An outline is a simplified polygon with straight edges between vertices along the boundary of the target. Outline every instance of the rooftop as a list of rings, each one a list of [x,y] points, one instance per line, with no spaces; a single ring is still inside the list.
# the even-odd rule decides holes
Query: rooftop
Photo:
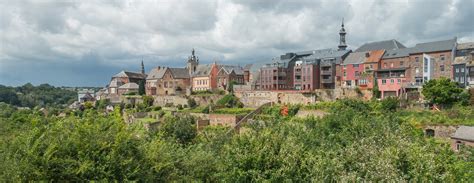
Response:
[[[455,48],[457,40],[457,38],[453,38],[453,39],[438,41],[422,43],[416,44],[415,47],[412,48],[410,54],[415,53],[424,53],[442,51],[446,51],[453,50],[453,48]]]
[[[389,50],[405,48],[407,47],[398,41],[394,39],[390,40],[388,40],[373,42],[366,43],[361,46],[357,49],[356,48],[355,52],[362,52],[376,50]]]
[[[463,140],[474,141],[474,127],[472,126],[460,126],[456,131],[452,137],[452,138],[459,139]]]

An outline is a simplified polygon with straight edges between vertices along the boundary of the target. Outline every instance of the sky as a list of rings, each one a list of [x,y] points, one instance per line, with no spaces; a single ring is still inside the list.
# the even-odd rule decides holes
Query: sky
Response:
[[[474,0],[212,0],[76,0],[0,0],[0,84],[14,86],[22,85],[29,82],[35,84],[47,83],[57,86],[104,86],[110,81],[110,77],[121,70],[140,71],[140,61],[144,62],[146,71],[158,66],[183,67],[193,47],[201,63],[216,63],[242,65],[259,62],[268,63],[273,57],[290,52],[329,48],[336,48],[339,43],[339,30],[343,18],[347,34],[346,39],[350,49],[354,50],[364,43],[392,39],[396,39],[409,47],[417,43],[449,39],[457,37],[459,42],[474,42],[474,10]]]

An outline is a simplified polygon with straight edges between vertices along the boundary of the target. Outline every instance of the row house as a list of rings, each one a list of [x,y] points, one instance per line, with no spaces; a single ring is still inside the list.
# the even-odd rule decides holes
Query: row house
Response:
[[[410,74],[410,78],[407,79],[414,85],[420,87],[425,82],[431,79],[437,79],[441,77],[452,78],[453,75],[452,70],[452,66],[455,54],[457,42],[456,38],[453,39],[440,41],[422,43],[416,44],[414,47],[410,48],[409,58],[410,68],[409,70]]]
[[[189,74],[188,69],[184,68],[178,68],[158,67],[151,70],[146,80],[146,95],[176,95],[183,94],[190,86],[190,78]]]
[[[219,71],[219,66],[215,63],[212,64],[198,65],[196,69],[192,74],[192,91],[211,91],[217,89],[217,75]]]
[[[361,89],[372,89],[374,85],[374,74],[379,70],[380,66],[381,59],[384,54],[385,50],[371,50],[373,51],[355,52],[351,53],[344,61],[342,70],[343,72],[343,81],[342,86],[348,88],[352,88],[357,87]]]
[[[405,92],[405,88],[409,85],[410,81],[410,67],[409,58],[410,48],[403,48],[397,49],[387,50],[383,56],[380,63],[380,69],[375,72],[376,74],[377,84],[382,97],[383,98],[387,96],[398,96],[402,93]]]
[[[242,67],[238,66],[226,65],[221,65],[217,75],[217,84],[219,89],[224,90],[228,90],[231,83],[233,83],[237,85],[242,85],[245,83],[244,76],[244,71]]]
[[[470,42],[468,43],[462,43],[457,45],[456,54],[456,56],[453,62],[453,80],[457,82],[458,82],[461,87],[467,87],[471,88],[474,87],[474,60],[473,62],[474,54],[474,42]]]

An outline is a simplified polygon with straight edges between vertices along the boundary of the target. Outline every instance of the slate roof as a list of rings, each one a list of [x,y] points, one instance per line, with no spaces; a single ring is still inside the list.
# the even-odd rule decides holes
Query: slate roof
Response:
[[[82,99],[94,99],[94,97],[88,92],[82,97],[80,98]]]
[[[345,62],[341,64],[343,65],[354,64],[360,64],[364,63],[366,58],[365,55],[368,52],[351,52],[353,53],[349,54],[344,61]]]
[[[411,48],[400,48],[402,49],[398,49],[386,50],[384,55],[383,56],[384,59],[396,58],[405,57],[409,56],[409,55],[412,50]]]
[[[239,66],[229,65],[222,65],[221,68],[221,70],[223,70],[228,74],[232,72],[233,71],[234,71],[236,75],[241,75],[245,74],[243,72],[243,68]]]
[[[416,44],[414,48],[413,46],[411,53],[410,51],[410,54],[415,53],[424,53],[442,51],[446,51],[451,50],[454,48],[455,48],[457,40],[455,37],[454,39],[453,39],[438,41],[423,43]]]
[[[141,73],[133,72],[126,71],[122,70],[122,71],[113,76],[114,77],[124,77],[133,78],[142,79],[146,78],[146,75]]]
[[[373,42],[366,43],[361,46],[357,49],[356,48],[355,52],[362,52],[374,50],[388,50],[405,48],[407,47],[398,41],[394,39],[390,40],[388,40]]]
[[[460,126],[456,131],[452,137],[453,138],[465,140],[472,141],[474,141],[474,126]]]
[[[457,46],[457,50],[470,49],[474,49],[474,42],[468,42],[466,43],[459,43]]]
[[[139,87],[139,85],[135,83],[131,82],[129,83],[127,83],[119,87],[121,89],[138,89]]]
[[[189,71],[185,68],[168,68],[170,71],[173,77],[173,78],[178,79],[185,79],[190,78],[189,73]]]
[[[203,65],[199,65],[196,67],[196,71],[193,73],[192,74],[193,77],[196,77],[209,76],[212,66],[211,64],[205,64]]]
[[[166,71],[166,68],[153,68],[148,75],[146,79],[159,79],[163,78],[164,75]]]

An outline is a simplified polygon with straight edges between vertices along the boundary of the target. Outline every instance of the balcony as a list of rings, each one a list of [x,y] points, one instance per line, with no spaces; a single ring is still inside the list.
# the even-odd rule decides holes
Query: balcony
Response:
[[[334,83],[334,78],[332,77],[328,77],[330,78],[323,78],[321,79],[321,83]]]
[[[321,70],[321,75],[332,75],[333,74],[331,70]]]

